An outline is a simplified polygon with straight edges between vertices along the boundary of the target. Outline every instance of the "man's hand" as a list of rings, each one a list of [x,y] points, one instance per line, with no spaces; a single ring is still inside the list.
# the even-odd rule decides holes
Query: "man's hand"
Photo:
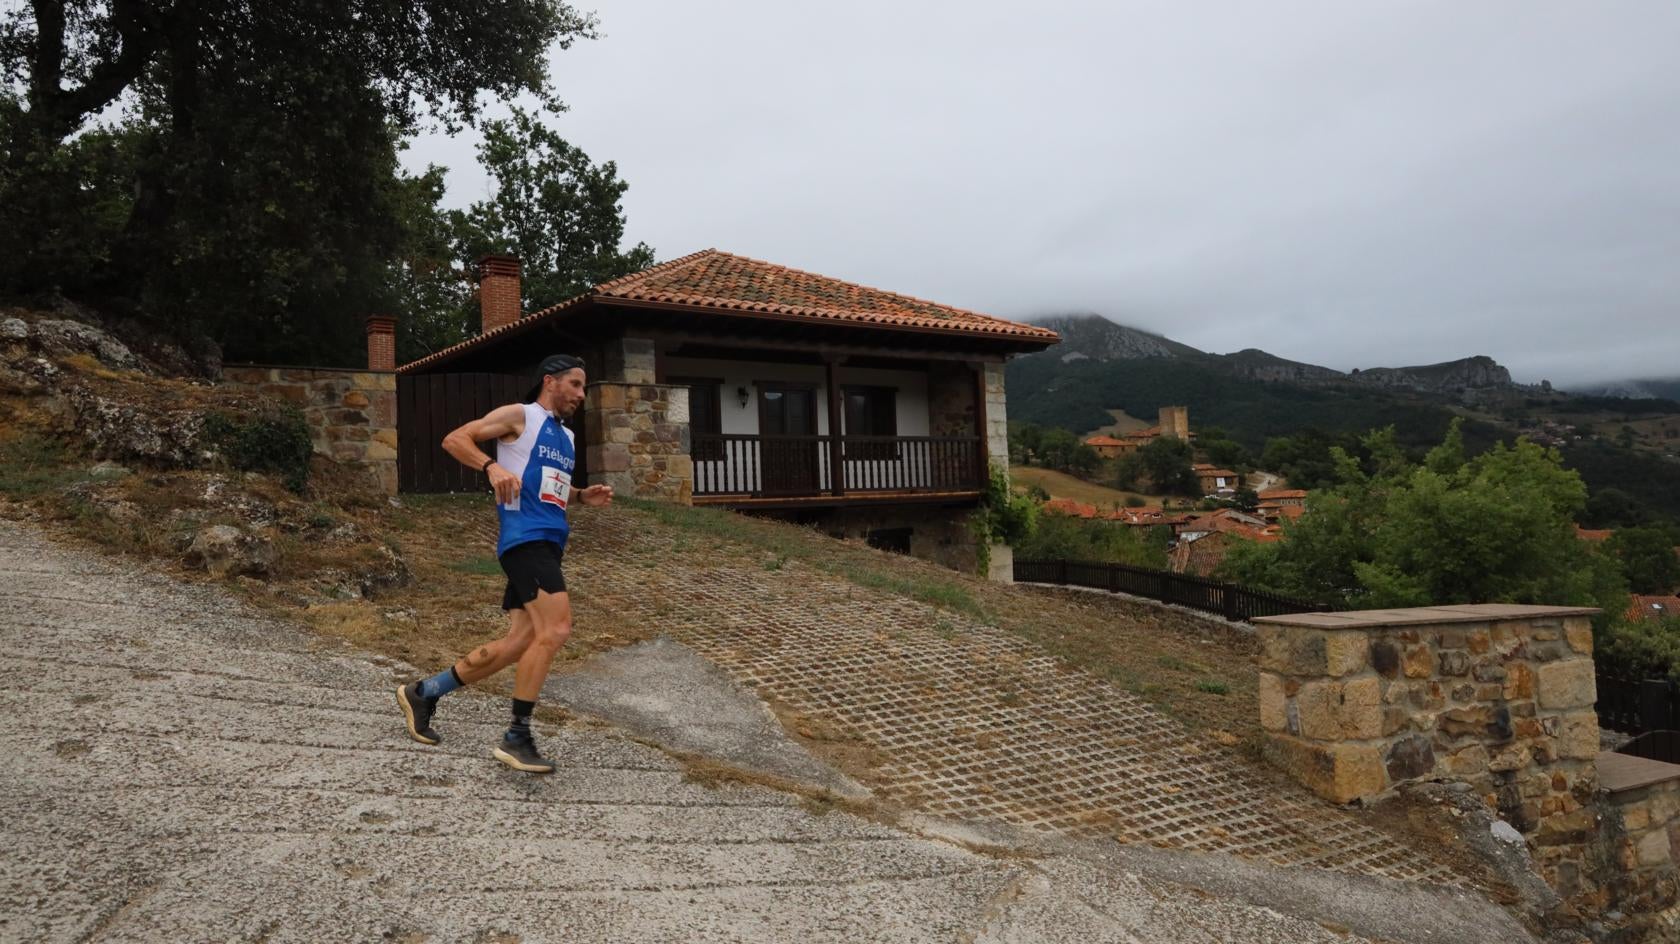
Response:
[[[497,503],[504,505],[509,504],[519,496],[521,484],[519,479],[496,463],[492,463],[486,470],[490,484],[495,494]]]
[[[601,484],[591,486],[581,490],[578,494],[579,499],[582,504],[592,506],[597,506],[610,504],[614,492],[610,485]]]

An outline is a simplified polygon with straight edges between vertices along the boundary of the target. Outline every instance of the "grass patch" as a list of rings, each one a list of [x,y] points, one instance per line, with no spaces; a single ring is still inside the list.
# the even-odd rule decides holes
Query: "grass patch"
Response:
[[[70,467],[73,461],[69,450],[56,440],[30,434],[23,434],[0,441],[0,493],[17,500],[26,500],[88,480],[87,472]]]
[[[457,561],[448,565],[449,569],[462,573],[486,576],[495,576],[503,573],[498,560],[494,557],[476,556]]]
[[[767,571],[780,571],[792,559],[822,572],[843,578],[865,589],[904,595],[920,602],[950,610],[992,625],[994,618],[958,578],[945,579],[895,567],[891,560],[877,560],[877,552],[856,550],[837,553],[837,546],[825,536],[819,541],[798,540],[802,535],[780,522],[759,521],[725,510],[616,498],[615,502],[648,514],[661,524],[669,525],[693,535],[708,537],[718,542],[744,544],[769,554],[762,567]]]
[[[1197,681],[1195,688],[1199,691],[1210,694],[1223,696],[1228,694],[1230,690],[1229,685],[1222,681],[1211,679],[1202,679]]]

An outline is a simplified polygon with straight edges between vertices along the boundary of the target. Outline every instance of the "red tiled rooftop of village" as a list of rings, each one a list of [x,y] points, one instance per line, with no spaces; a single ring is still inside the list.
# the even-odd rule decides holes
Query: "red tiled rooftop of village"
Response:
[[[1273,501],[1285,499],[1304,498],[1309,494],[1306,490],[1298,489],[1280,489],[1261,492],[1257,495],[1261,501]]]
[[[1120,440],[1104,435],[1097,435],[1088,438],[1083,442],[1087,445],[1095,447],[1102,446],[1119,446],[1127,444]]]
[[[1671,595],[1632,595],[1626,617],[1635,619],[1680,618],[1680,596]]]
[[[401,367],[405,372],[435,362],[518,327],[589,302],[677,306],[750,316],[971,334],[1055,344],[1061,337],[1050,329],[1029,325],[708,248],[593,287],[589,292],[550,306]]]
[[[1093,518],[1098,514],[1094,505],[1083,503],[1070,499],[1053,499],[1043,504],[1043,511],[1048,514],[1084,518]]]
[[[592,293],[596,298],[669,303],[735,311],[779,314],[839,321],[950,329],[1055,341],[1060,337],[1050,329],[1028,325],[712,249],[706,249],[597,286]]]
[[[1586,529],[1576,525],[1576,531],[1577,535],[1580,539],[1594,542],[1601,542],[1609,539],[1614,532],[1610,529]]]

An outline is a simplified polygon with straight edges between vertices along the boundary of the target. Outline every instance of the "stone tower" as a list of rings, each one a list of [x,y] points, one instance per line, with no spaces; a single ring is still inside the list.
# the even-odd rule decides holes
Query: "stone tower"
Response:
[[[1190,439],[1188,420],[1188,411],[1186,406],[1164,406],[1159,409],[1158,422],[1161,435],[1173,437],[1186,441]]]

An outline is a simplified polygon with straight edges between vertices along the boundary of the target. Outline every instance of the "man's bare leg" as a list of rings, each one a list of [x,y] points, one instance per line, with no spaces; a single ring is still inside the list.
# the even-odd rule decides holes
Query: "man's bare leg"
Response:
[[[533,625],[531,615],[522,608],[509,611],[510,621],[509,632],[501,639],[482,645],[461,658],[454,666],[455,675],[465,684],[471,685],[490,677],[508,666],[518,662],[533,639]]]
[[[554,767],[537,753],[530,734],[530,719],[553,660],[570,635],[572,622],[569,596],[564,592],[552,594],[539,590],[537,597],[524,607],[531,620],[532,638],[517,661],[512,707],[513,721],[502,742],[493,753],[497,759],[515,769],[538,773],[552,772]]]
[[[396,697],[406,719],[410,736],[421,743],[432,745],[440,743],[441,737],[429,724],[438,698],[457,687],[476,683],[517,662],[533,638],[532,617],[523,609],[509,610],[510,628],[503,638],[477,647],[457,662],[450,672],[442,673],[430,679],[398,687]]]

